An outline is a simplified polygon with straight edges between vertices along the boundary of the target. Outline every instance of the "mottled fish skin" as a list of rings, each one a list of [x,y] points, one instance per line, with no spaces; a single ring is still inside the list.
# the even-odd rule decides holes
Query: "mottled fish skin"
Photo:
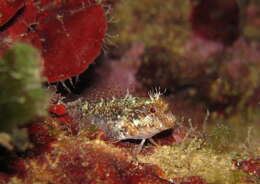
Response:
[[[146,98],[138,97],[134,97],[128,94],[124,98],[118,99],[119,98],[114,98],[110,100],[102,100],[96,103],[85,102],[83,100],[80,106],[80,110],[83,114],[81,118],[81,122],[90,122],[99,128],[104,130],[109,137],[113,139],[118,141],[128,139],[148,139],[159,133],[163,131],[175,127],[176,118],[172,113],[166,101],[162,99],[160,92],[155,94],[151,94]]]

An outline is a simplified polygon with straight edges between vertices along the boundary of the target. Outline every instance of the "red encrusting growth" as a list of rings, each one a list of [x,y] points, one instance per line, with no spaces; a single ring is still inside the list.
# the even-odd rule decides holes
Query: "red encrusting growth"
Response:
[[[10,176],[8,174],[4,173],[0,173],[0,184],[5,184],[9,182],[10,178]]]
[[[31,43],[36,47],[41,50],[44,61],[44,76],[46,76],[49,82],[61,81],[80,74],[92,63],[99,54],[102,47],[103,41],[107,28],[107,24],[105,16],[105,12],[101,4],[96,3],[96,0],[66,1],[32,0],[28,0],[18,7],[22,10],[13,23],[9,27],[1,27],[1,22],[0,23],[0,28],[4,29],[0,33],[0,37],[1,45],[6,45],[8,47],[17,41],[23,41]],[[15,11],[12,9],[7,13],[1,11],[2,7],[1,6],[0,13],[5,13],[5,17],[10,17],[5,19],[5,22],[14,16]],[[4,49],[6,47],[2,46],[0,49]],[[2,36],[6,39],[1,39]]]
[[[41,16],[39,19],[39,25],[37,28],[38,36],[42,39],[43,55],[45,60],[44,65],[45,66],[44,75],[47,76],[49,82],[53,82],[63,80],[78,75],[84,71],[94,60],[99,54],[102,46],[102,42],[106,31],[106,23],[104,11],[102,6],[93,4],[94,1],[87,1],[85,6],[76,1],[68,1],[68,3],[62,4],[46,11],[47,16]]]
[[[34,155],[35,155],[50,151],[51,147],[50,148],[50,143],[54,141],[56,138],[50,134],[50,133],[47,126],[42,123],[33,123],[28,127],[28,131],[29,137],[31,142],[35,145],[33,150],[31,150],[33,154]]]
[[[173,178],[172,180],[176,182],[176,183],[185,184],[207,184],[207,182],[201,178],[197,176],[190,176],[186,178]]]
[[[54,122],[54,126],[59,127],[66,127],[62,129],[65,129],[71,134],[75,135],[78,131],[78,125],[76,121],[72,121],[74,120],[70,117],[66,108],[63,104],[55,104],[49,107],[49,112],[52,116],[52,117],[57,119],[59,121],[55,123]]]
[[[250,174],[248,175],[252,175],[258,178],[260,178],[260,158],[256,159],[254,159],[239,161],[241,162],[235,161],[234,162],[234,163],[236,167],[244,172]]]
[[[66,107],[64,105],[60,104],[54,104],[56,105],[51,105],[53,106],[49,107],[49,112],[50,112],[60,117],[61,116],[63,116],[67,114]]]

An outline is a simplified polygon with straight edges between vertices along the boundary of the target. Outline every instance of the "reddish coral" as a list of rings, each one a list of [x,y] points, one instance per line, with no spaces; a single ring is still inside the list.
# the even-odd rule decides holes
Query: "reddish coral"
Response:
[[[50,149],[50,143],[56,139],[50,134],[50,133],[47,126],[42,123],[34,123],[28,127],[28,131],[30,139],[34,144],[35,146],[32,153],[35,154],[39,154],[43,152],[51,150]]]
[[[197,176],[189,176],[191,177],[183,178],[174,178],[172,179],[178,183],[183,184],[206,184],[208,183],[201,178]]]
[[[260,159],[249,159],[251,160],[246,160],[238,162],[239,161],[234,161],[235,166],[241,170],[245,172],[258,178],[260,178]]]
[[[22,160],[17,161],[19,166],[24,165],[27,167],[17,167],[15,176],[20,178],[21,183],[45,182],[61,184],[98,183],[103,182],[109,184],[119,184],[123,183],[130,184],[154,183],[163,184],[168,184],[172,183],[161,178],[162,174],[161,170],[157,167],[149,164],[141,164],[133,160],[129,154],[113,147],[114,146],[107,145],[99,141],[90,142],[82,137],[75,137],[75,139],[64,139],[61,141],[56,141],[52,147],[52,151],[47,153],[46,153]]]
[[[47,10],[43,12],[49,16],[41,16],[39,19],[39,25],[37,28],[38,36],[42,39],[43,51],[43,55],[45,59],[45,68],[44,75],[47,76],[49,82],[53,82],[63,80],[78,75],[85,70],[88,66],[99,54],[106,29],[106,23],[103,8],[99,5],[94,5],[92,0],[87,2],[86,6],[82,6],[78,1],[69,1],[68,2]]]
[[[4,30],[8,35],[7,35],[8,37],[14,39],[12,40],[21,39],[27,39],[25,38],[31,34],[28,33],[32,32],[31,27],[32,29],[32,25],[36,24],[37,20],[36,19],[37,9],[33,4],[26,2],[22,9],[19,11],[21,11],[19,15],[17,16],[12,25],[11,25]]]
[[[52,123],[52,127],[53,126],[62,131],[64,131],[68,134],[71,135],[71,134],[75,135],[78,131],[79,127],[78,128],[78,123],[71,118],[68,113],[66,107],[62,104],[54,104],[49,107],[49,111],[53,117],[54,118],[58,120]]]
[[[7,23],[17,12],[17,11],[23,7],[24,3],[25,0],[1,0],[0,3],[0,27]]]
[[[4,184],[8,183],[9,179],[10,181],[10,176],[4,173],[0,173],[0,184]]]
[[[53,105],[49,108],[49,112],[50,112],[58,116],[63,116],[67,114],[66,107],[64,105],[60,104],[55,104],[57,105]]]
[[[27,0],[19,15],[13,23],[13,24],[7,27],[3,27],[0,33],[0,40],[5,47],[1,46],[1,50],[14,42],[19,40],[31,43],[43,52],[42,53],[44,59],[44,74],[48,79],[49,82],[54,82],[63,80],[78,75],[86,69],[93,61],[99,55],[107,28],[104,10],[102,6],[97,4],[95,0],[67,1],[31,0]]]

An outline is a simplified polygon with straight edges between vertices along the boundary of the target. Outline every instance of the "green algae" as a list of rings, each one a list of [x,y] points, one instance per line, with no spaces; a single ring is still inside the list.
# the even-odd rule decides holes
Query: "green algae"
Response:
[[[260,7],[260,2],[257,0],[238,0],[242,14],[241,12],[241,19],[243,30],[243,34],[246,39],[253,43],[259,43],[260,39],[260,33],[259,29],[260,27],[259,22],[260,14],[260,10],[259,5]]]
[[[260,32],[259,27],[254,26],[250,25],[248,25],[244,28],[243,32],[244,30],[244,34],[248,39],[253,41],[254,42],[260,42]]]
[[[47,92],[42,86],[43,79],[41,75],[42,70],[41,65],[41,60],[40,55],[36,49],[29,45],[21,43],[17,43],[17,44],[7,51],[5,55],[0,59],[0,76],[1,74],[0,83],[1,88],[0,95],[0,132],[13,133],[13,138],[15,142],[19,145],[23,145],[23,141],[27,138],[26,133],[22,133],[21,131],[14,130],[18,127],[30,122],[34,118],[48,114],[46,110],[48,102],[48,97]]]
[[[241,183],[241,179],[249,177],[244,173],[243,173],[235,168],[234,164],[232,162],[235,157],[233,153],[220,153],[215,151],[215,150],[205,146],[202,139],[195,138],[184,143],[179,144],[175,145],[165,146],[158,147],[153,154],[149,155],[139,155],[138,158],[141,162],[147,163],[156,164],[164,171],[166,179],[181,178],[185,178],[191,176],[199,176],[204,179],[209,183],[224,184],[236,184]]]
[[[252,157],[260,157],[260,128],[258,124],[260,117],[260,108],[247,108],[237,112],[227,117],[222,117],[213,112],[212,117],[211,124],[208,125],[207,130],[208,139],[207,141],[211,148],[219,151],[226,152],[230,152],[234,151]]]
[[[128,45],[135,42],[141,42],[148,46],[161,46],[166,48],[177,53],[184,53],[183,46],[185,42],[190,36],[190,32],[189,15],[190,5],[189,1],[176,0],[172,1],[150,0],[134,1],[130,0],[126,0],[117,5],[114,11],[113,15],[118,21],[115,27],[115,32],[117,32],[119,36],[115,39],[116,45]]]
[[[260,136],[259,134],[260,130],[258,124],[260,116],[259,109],[249,107],[247,112],[238,112],[226,117],[221,117],[215,113],[212,113],[209,120],[205,122],[206,126],[203,126],[203,130],[191,130],[194,134],[189,134],[181,143],[177,144],[157,147],[153,153],[148,155],[138,155],[139,161],[157,165],[164,171],[166,179],[175,181],[173,178],[186,178],[190,176],[198,176],[204,179],[209,183],[218,184],[235,184],[248,183],[241,181],[249,180],[257,184],[257,177],[243,172],[237,169],[234,164],[234,160],[239,161],[254,159],[258,159],[260,156]]]

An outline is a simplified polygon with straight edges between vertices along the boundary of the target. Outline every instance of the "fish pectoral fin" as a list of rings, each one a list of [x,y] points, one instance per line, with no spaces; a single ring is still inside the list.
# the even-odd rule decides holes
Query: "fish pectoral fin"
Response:
[[[112,138],[109,139],[105,142],[108,142],[110,144],[115,144],[121,141],[122,140],[114,139],[110,139]]]
[[[154,140],[153,138],[149,138],[148,140],[155,146],[159,146]]]
[[[136,154],[140,153],[140,151],[141,151],[146,140],[147,139],[142,139],[141,143],[140,143],[135,151]]]

